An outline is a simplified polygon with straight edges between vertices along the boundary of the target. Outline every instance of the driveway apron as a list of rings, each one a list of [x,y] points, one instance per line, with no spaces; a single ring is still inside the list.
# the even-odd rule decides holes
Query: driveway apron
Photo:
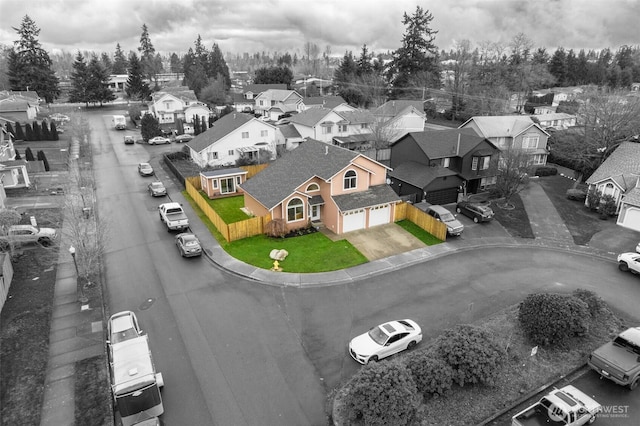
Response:
[[[424,243],[395,223],[391,223],[384,225],[376,226],[372,228],[349,232],[340,236],[334,235],[329,237],[334,240],[346,239],[370,261],[381,259],[416,249],[426,247]]]

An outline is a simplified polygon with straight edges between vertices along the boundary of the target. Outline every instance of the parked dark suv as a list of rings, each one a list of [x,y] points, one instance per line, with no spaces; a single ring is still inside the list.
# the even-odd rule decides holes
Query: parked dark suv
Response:
[[[489,207],[485,205],[472,203],[467,201],[462,201],[456,204],[456,209],[457,213],[461,213],[470,218],[476,223],[481,222],[485,222],[490,221],[494,218],[494,214],[493,210]]]

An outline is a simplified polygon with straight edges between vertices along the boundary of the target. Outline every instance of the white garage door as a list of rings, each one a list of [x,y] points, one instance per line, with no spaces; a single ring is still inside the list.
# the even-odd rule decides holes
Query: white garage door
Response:
[[[369,227],[386,224],[390,222],[390,207],[387,203],[386,205],[371,207],[369,215]]]
[[[633,230],[640,231],[640,209],[633,207],[629,207],[624,214],[622,221],[618,220],[618,224],[622,226]]]
[[[343,232],[348,232],[365,228],[365,212],[363,208],[358,210],[353,210],[345,213],[343,217]]]

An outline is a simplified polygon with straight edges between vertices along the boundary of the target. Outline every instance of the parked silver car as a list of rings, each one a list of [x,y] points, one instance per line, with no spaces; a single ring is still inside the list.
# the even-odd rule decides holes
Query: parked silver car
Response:
[[[431,205],[426,208],[426,213],[445,224],[447,228],[447,234],[457,236],[461,235],[464,229],[464,225],[459,221],[455,217],[451,212],[442,206],[438,205]]]

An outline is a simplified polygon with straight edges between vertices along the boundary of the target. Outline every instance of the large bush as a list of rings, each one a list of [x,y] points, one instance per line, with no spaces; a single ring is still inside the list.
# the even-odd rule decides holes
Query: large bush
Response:
[[[599,296],[595,292],[583,289],[577,289],[573,292],[573,296],[581,300],[587,304],[588,310],[592,318],[596,318],[599,315],[604,313],[605,314],[610,312],[608,306],[604,300]]]
[[[372,363],[363,367],[351,380],[347,386],[348,390],[343,401],[346,416],[349,424],[380,425],[408,425],[413,424],[420,401],[416,386],[410,373],[405,366],[397,361],[391,361],[382,363]]]
[[[590,316],[588,304],[574,296],[544,293],[529,295],[520,305],[518,319],[524,332],[534,344],[545,346],[556,345],[565,346],[571,337],[584,335],[588,330],[588,324]]]
[[[412,352],[405,360],[405,363],[412,375],[418,391],[426,397],[433,395],[446,395],[452,386],[454,373],[453,369],[443,360],[439,356],[435,351],[427,350]]]
[[[472,384],[479,383],[490,385],[494,383],[495,378],[506,356],[505,351],[501,348],[494,335],[487,330],[471,325],[458,325],[453,329],[445,331],[436,342],[436,350],[440,357],[452,368],[454,373],[453,381],[461,386],[468,383]]]

